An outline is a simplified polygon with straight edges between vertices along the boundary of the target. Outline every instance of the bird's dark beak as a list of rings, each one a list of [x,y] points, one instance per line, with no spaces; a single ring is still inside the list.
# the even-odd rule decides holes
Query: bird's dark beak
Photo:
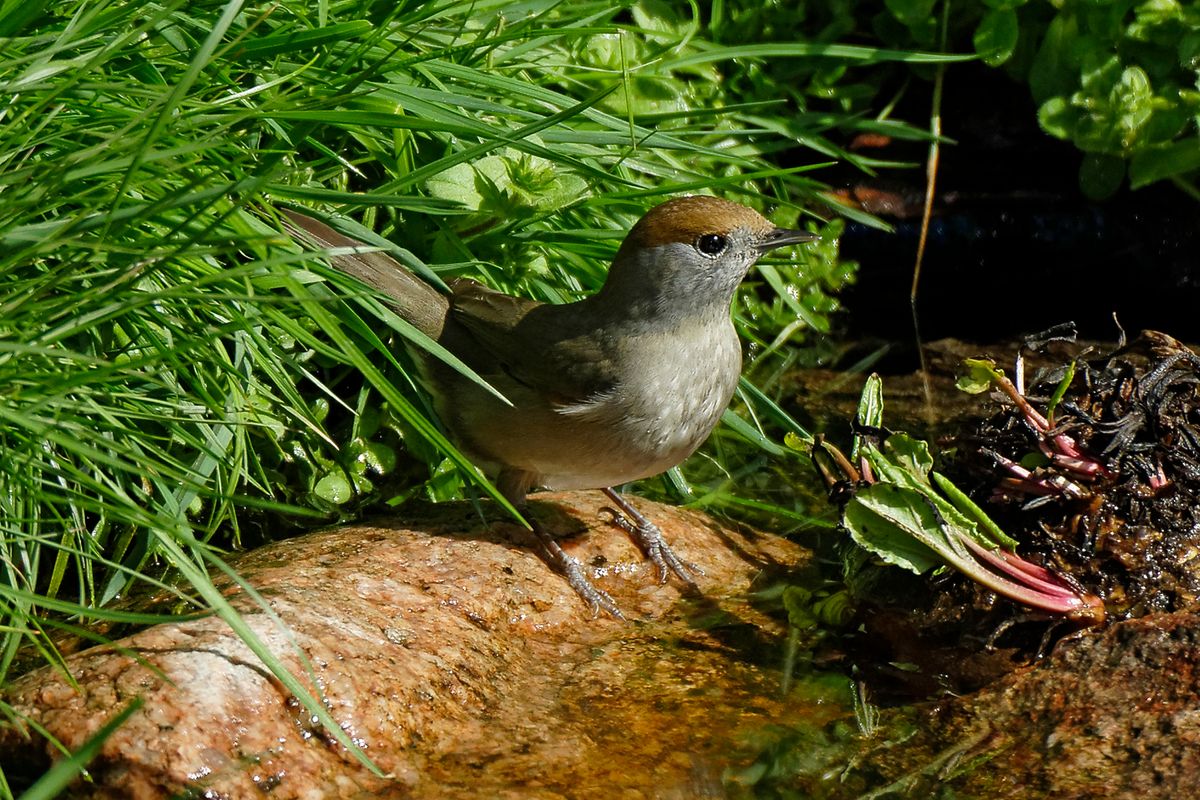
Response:
[[[758,242],[757,246],[760,253],[765,253],[779,248],[801,243],[817,240],[819,236],[805,231],[779,228],[775,228]]]

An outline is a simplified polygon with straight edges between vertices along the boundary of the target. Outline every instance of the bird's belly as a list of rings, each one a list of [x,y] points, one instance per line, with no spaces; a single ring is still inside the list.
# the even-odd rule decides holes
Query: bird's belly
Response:
[[[606,394],[575,405],[556,407],[543,417],[542,430],[555,433],[544,437],[533,431],[527,440],[528,448],[517,445],[508,450],[510,457],[525,449],[523,456],[509,461],[540,476],[537,483],[551,489],[582,489],[616,485],[658,474],[682,462],[702,444],[719,421],[732,396],[740,370],[740,347],[731,330],[729,337],[710,344],[692,361],[673,351],[647,354],[663,359],[646,363],[636,376]]]
[[[705,440],[720,417],[720,412],[697,414],[685,417],[676,412],[658,415],[631,413],[606,425],[580,425],[571,427],[570,445],[566,447],[545,447],[529,452],[523,466],[540,476],[538,483],[550,489],[570,489],[593,488],[616,485],[661,473],[683,461]],[[712,405],[717,407],[720,398],[713,398]]]

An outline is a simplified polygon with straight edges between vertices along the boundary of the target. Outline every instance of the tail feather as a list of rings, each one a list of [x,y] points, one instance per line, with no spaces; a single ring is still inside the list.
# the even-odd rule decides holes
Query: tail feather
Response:
[[[330,265],[381,293],[398,315],[435,340],[441,337],[449,309],[449,299],[420,279],[399,262],[385,253],[372,249],[366,252],[340,253],[326,256]],[[285,209],[280,210],[286,217],[283,228],[295,239],[320,249],[372,248],[371,246],[344,235],[316,219]]]

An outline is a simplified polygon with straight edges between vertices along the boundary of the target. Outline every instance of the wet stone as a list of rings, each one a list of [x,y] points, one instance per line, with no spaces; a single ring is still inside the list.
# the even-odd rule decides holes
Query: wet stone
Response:
[[[106,741],[90,768],[91,782],[74,786],[72,798],[151,798],[174,796],[305,798],[410,797],[718,797],[725,768],[755,756],[742,740],[747,731],[802,716],[812,709],[780,698],[778,669],[748,659],[728,632],[735,629],[778,641],[784,631],[741,599],[751,581],[804,560],[804,550],[776,537],[723,527],[698,514],[634,500],[655,519],[678,552],[704,567],[703,597],[681,598],[677,584],[660,585],[625,534],[601,522],[599,492],[540,496],[547,524],[571,523],[563,546],[584,562],[607,565],[596,580],[635,622],[592,617],[570,588],[531,552],[529,536],[511,523],[482,521],[459,505],[431,507],[421,518],[334,529],[273,544],[238,558],[233,565],[267,600],[291,632],[286,632],[239,590],[227,593],[255,632],[321,699],[345,732],[367,753],[386,777],[372,774],[321,728],[220,619],[209,617],[153,627],[67,658],[77,689],[58,672],[42,667],[12,682],[2,699],[75,750],[135,697],[145,704]],[[0,726],[0,756],[10,781],[33,781],[58,755],[32,726]]]

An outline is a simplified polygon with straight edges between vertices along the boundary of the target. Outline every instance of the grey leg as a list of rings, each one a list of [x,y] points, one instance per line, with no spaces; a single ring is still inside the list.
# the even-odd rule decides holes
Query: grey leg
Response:
[[[694,573],[704,574],[696,566],[682,561],[671,550],[658,526],[645,517],[617,492],[610,487],[602,490],[609,499],[616,505],[616,509],[605,509],[612,514],[614,524],[627,531],[658,570],[660,583],[666,583],[671,572],[688,585],[696,586]]]
[[[535,520],[530,519],[533,529],[544,549],[552,567],[565,577],[566,581],[582,600],[591,607],[594,617],[602,610],[617,619],[625,620],[624,616],[610,595],[593,585],[586,575],[583,566],[579,560],[565,552],[556,539]]]

